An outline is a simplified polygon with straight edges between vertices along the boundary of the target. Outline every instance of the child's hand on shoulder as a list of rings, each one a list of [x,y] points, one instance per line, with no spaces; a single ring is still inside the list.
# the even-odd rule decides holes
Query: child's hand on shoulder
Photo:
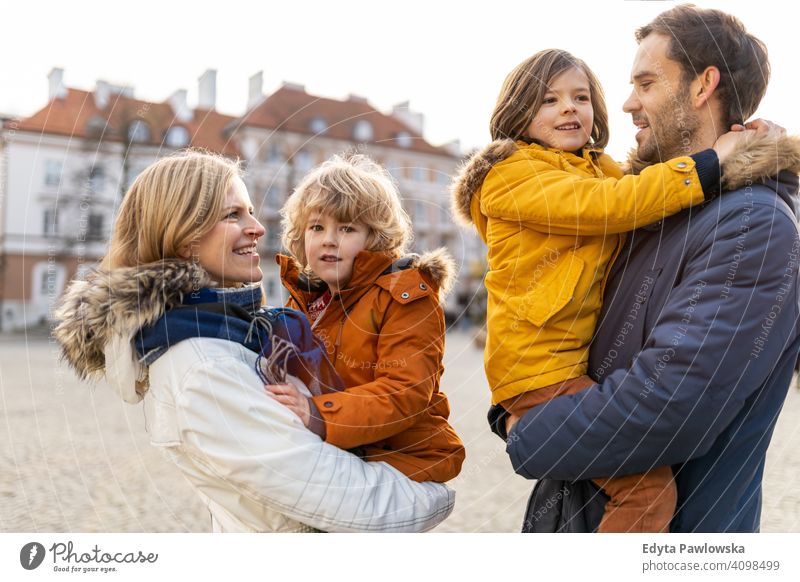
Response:
[[[307,397],[302,394],[293,386],[289,384],[278,384],[276,385],[265,385],[265,389],[280,403],[287,407],[298,416],[307,428],[310,423],[310,406]]]

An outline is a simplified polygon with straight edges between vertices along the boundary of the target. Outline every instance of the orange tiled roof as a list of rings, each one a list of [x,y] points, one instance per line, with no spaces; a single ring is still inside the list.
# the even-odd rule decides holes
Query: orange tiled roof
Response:
[[[394,117],[380,112],[363,100],[351,99],[344,101],[318,97],[290,85],[285,85],[272,94],[242,117],[239,121],[239,126],[251,126],[310,135],[317,135],[311,127],[311,122],[316,118],[322,118],[328,126],[323,135],[329,138],[354,141],[354,126],[358,120],[367,120],[372,124],[373,138],[369,143],[423,153],[454,157],[443,148],[431,145],[418,133]],[[397,136],[402,132],[409,134],[411,141],[410,147],[404,148],[398,143]]]
[[[237,118],[210,110],[196,109],[192,120],[178,121],[169,102],[153,103],[113,93],[109,96],[108,104],[103,108],[98,108],[91,92],[69,88],[64,98],[51,100],[47,105],[31,116],[20,120],[16,130],[61,135],[85,139],[100,139],[121,142],[120,128],[127,127],[132,120],[139,119],[147,123],[151,138],[145,145],[161,146],[167,131],[172,126],[184,126],[190,135],[190,145],[233,156],[239,155],[237,149],[223,129]],[[93,128],[89,126],[91,119],[100,122]],[[108,123],[105,128],[102,122]]]
[[[231,135],[241,126],[252,126],[311,135],[316,135],[310,124],[314,118],[322,118],[327,126],[324,136],[354,142],[354,128],[357,121],[368,120],[374,133],[370,143],[416,152],[452,157],[444,148],[431,145],[419,134],[395,117],[381,113],[363,100],[351,99],[343,101],[317,97],[292,86],[283,86],[240,119],[208,109],[195,109],[192,120],[179,121],[169,102],[153,103],[114,93],[110,94],[108,104],[102,109],[97,106],[92,92],[69,88],[64,98],[53,99],[44,107],[29,117],[19,120],[15,130],[67,136],[83,139],[101,139],[118,142],[122,140],[119,131],[136,118],[147,123],[151,139],[143,144],[159,147],[163,144],[167,129],[174,126],[183,126],[189,131],[191,147],[199,147],[234,157],[240,155]],[[397,141],[402,132],[410,137],[410,146],[406,148]]]

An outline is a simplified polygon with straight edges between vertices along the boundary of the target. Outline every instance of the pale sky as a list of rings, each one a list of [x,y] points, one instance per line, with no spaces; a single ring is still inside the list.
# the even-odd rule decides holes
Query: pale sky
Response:
[[[303,84],[310,93],[339,99],[353,93],[365,96],[375,108],[388,112],[393,104],[410,100],[412,109],[425,115],[425,137],[435,145],[459,138],[465,148],[488,143],[488,119],[504,76],[520,61],[543,48],[563,48],[584,59],[597,75],[606,90],[612,137],[608,152],[620,159],[633,143],[634,127],[620,108],[630,90],[629,73],[636,47],[633,31],[677,2],[596,1],[564,1],[446,2],[407,0],[399,2],[313,1],[255,3],[236,0],[212,3],[141,0],[134,3],[28,0],[6,3],[0,11],[0,113],[29,115],[47,103],[47,74],[53,66],[64,68],[66,86],[92,90],[97,79],[134,86],[136,97],[161,102],[178,88],[188,89],[191,106],[197,101],[197,79],[207,67],[217,69],[217,110],[238,116],[245,111],[249,76],[263,69],[265,93],[276,89],[284,80]],[[792,133],[800,133],[796,88],[798,7],[783,0],[695,1],[699,6],[720,8],[739,17],[769,48],[773,74],[768,92],[757,115],[778,121]]]

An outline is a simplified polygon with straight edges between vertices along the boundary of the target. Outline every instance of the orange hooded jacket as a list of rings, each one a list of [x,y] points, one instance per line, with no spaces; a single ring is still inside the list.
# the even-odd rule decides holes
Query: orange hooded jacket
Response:
[[[366,460],[386,462],[416,481],[447,481],[459,474],[465,455],[463,444],[448,422],[449,406],[446,396],[439,391],[444,349],[445,325],[439,295],[451,285],[454,271],[452,260],[441,250],[410,259],[406,268],[397,269],[398,262],[386,253],[363,251],[356,256],[349,288],[336,295],[314,324],[314,333],[323,340],[328,355],[347,388],[341,392],[326,393],[312,398],[325,425],[325,441],[345,449],[359,448]],[[307,307],[320,293],[305,290],[299,265],[289,256],[278,255],[282,280],[290,295],[287,305],[308,314]]]

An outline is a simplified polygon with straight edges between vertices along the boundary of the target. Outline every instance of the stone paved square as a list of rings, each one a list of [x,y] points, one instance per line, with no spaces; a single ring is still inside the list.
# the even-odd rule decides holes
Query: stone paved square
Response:
[[[93,387],[79,381],[58,358],[57,346],[42,335],[0,335],[0,532],[210,532],[209,514],[175,468],[147,441],[142,405],[126,405],[102,384]],[[514,474],[501,441],[489,432],[485,419],[489,396],[482,367],[482,352],[473,345],[471,333],[460,331],[447,334],[446,367],[442,388],[452,403],[451,421],[468,448],[462,475],[449,483],[457,492],[456,510],[435,532],[517,532],[532,483]],[[795,481],[800,473],[800,394],[793,384],[777,426],[767,460],[762,527],[765,532],[800,532],[800,492]]]

